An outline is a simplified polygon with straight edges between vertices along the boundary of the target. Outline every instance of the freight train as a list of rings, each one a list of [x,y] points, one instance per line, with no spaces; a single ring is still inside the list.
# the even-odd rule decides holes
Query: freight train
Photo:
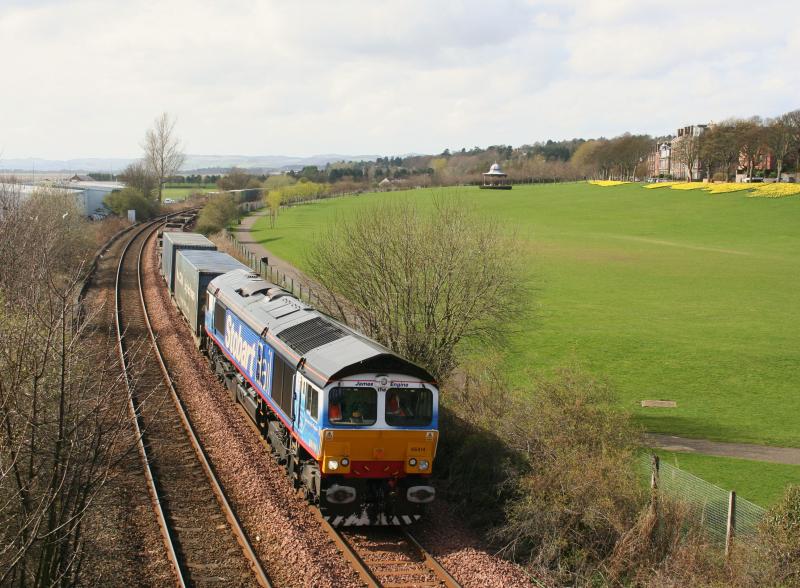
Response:
[[[435,488],[429,483],[438,441],[438,389],[431,374],[371,339],[310,306],[220,251],[198,234],[163,233],[162,270],[166,284],[196,341],[234,401],[240,404],[264,436],[291,480],[334,526],[408,524],[421,518],[427,505],[435,499]]]

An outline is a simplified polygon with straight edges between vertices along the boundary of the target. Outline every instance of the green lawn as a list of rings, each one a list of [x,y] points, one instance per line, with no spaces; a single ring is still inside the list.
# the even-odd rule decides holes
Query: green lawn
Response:
[[[726,490],[735,490],[739,496],[766,508],[778,501],[783,495],[787,484],[800,484],[800,466],[795,466],[729,458],[707,456],[698,454],[657,451],[662,461],[687,471]]]
[[[217,190],[217,186],[214,184],[166,184],[163,190],[163,198],[171,198],[177,201],[183,200],[191,194],[198,192],[204,192]]]
[[[621,406],[633,412],[649,431],[724,440],[800,447],[800,196],[780,199],[748,198],[742,193],[720,195],[664,189],[646,190],[637,184],[603,188],[581,183],[516,187],[511,191],[484,191],[473,188],[434,189],[333,199],[282,210],[276,229],[268,229],[265,219],[257,224],[257,237],[274,253],[304,268],[306,249],[322,225],[378,200],[408,198],[427,204],[433,194],[457,195],[484,214],[496,217],[525,240],[533,294],[530,301],[531,317],[522,322],[506,346],[509,371],[517,383],[524,383],[527,369],[546,370],[575,361],[611,382],[619,394]],[[669,399],[678,402],[674,409],[641,409],[641,399]]]

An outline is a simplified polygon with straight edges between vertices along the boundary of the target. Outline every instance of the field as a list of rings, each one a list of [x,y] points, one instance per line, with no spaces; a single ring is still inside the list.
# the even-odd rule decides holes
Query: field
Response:
[[[531,286],[530,314],[506,343],[509,372],[517,383],[524,384],[527,370],[548,370],[574,361],[609,381],[618,392],[620,405],[631,412],[650,431],[727,441],[800,446],[799,394],[800,372],[800,197],[750,199],[745,191],[713,195],[695,190],[647,190],[636,184],[603,187],[581,184],[517,186],[510,192],[483,191],[473,188],[434,189],[333,199],[282,211],[276,229],[268,229],[264,219],[257,224],[257,238],[276,254],[304,268],[306,251],[322,224],[383,199],[407,198],[428,204],[434,194],[459,198],[478,212],[496,218],[525,241]],[[678,408],[642,409],[639,401],[646,399],[675,400]]]
[[[800,482],[800,467],[796,466],[761,462],[740,459],[708,456],[690,453],[681,453],[657,451],[663,461],[687,471],[726,490],[735,490],[738,495],[760,506],[767,508],[780,499],[787,484]]]
[[[202,192],[213,191],[217,189],[217,185],[213,184],[166,184],[163,193],[163,198],[171,198],[176,201],[181,201],[191,194],[197,192]]]

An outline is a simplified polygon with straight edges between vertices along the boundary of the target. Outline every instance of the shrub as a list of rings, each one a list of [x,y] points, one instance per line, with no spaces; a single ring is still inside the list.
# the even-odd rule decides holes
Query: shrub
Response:
[[[530,470],[517,481],[518,498],[508,502],[506,523],[496,529],[495,536],[505,542],[505,550],[538,566],[561,571],[562,580],[586,576],[613,552],[617,543],[634,524],[645,501],[645,494],[633,468],[634,456],[639,440],[639,433],[627,415],[614,406],[614,396],[608,386],[575,368],[568,368],[560,371],[551,379],[535,378],[533,388],[525,400],[514,403],[504,419],[502,435],[510,445],[527,457]]]
[[[788,488],[782,500],[769,511],[760,530],[763,552],[761,559],[765,576],[762,581],[771,585],[782,586],[800,586],[800,485],[795,485]]]
[[[431,210],[422,210],[408,200],[367,207],[351,217],[339,219],[319,235],[309,255],[309,269],[334,302],[333,311],[343,320],[360,328],[383,344],[425,367],[439,379],[446,377],[455,366],[457,349],[462,341],[491,340],[509,332],[503,326],[521,313],[525,296],[516,242],[508,238],[497,223],[474,215],[465,203],[457,201],[435,202]]]
[[[232,195],[228,194],[218,194],[210,197],[208,202],[203,208],[198,216],[197,227],[197,231],[206,235],[216,232],[226,227],[232,222],[238,218],[238,209],[236,204]]]
[[[156,202],[146,197],[139,189],[131,187],[127,187],[120,190],[111,192],[104,200],[104,204],[119,216],[125,217],[128,210],[135,210],[137,222],[151,218],[158,211],[158,206]]]

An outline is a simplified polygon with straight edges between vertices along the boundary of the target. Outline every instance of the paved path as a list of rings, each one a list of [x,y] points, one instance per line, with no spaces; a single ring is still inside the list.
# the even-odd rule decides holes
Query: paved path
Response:
[[[800,448],[789,448],[736,443],[716,442],[703,439],[686,438],[662,434],[645,434],[646,442],[649,446],[669,451],[703,454],[707,455],[745,459],[793,465],[800,465]],[[304,288],[312,287],[318,292],[323,291],[316,283],[289,263],[278,257],[252,238],[251,231],[256,221],[267,214],[267,209],[261,209],[244,218],[241,225],[234,231],[238,240],[257,256],[269,258],[269,264],[296,282],[304,284]]]
[[[664,450],[737,458],[793,465],[800,465],[800,448],[789,448],[737,443],[718,442],[701,439],[686,438],[662,434],[647,433],[645,436],[647,445]]]
[[[306,301],[310,288],[313,294],[313,304],[321,305],[323,309],[330,310],[325,303],[324,289],[314,280],[286,261],[276,256],[253,238],[252,233],[253,225],[261,218],[267,216],[269,210],[263,207],[243,218],[241,224],[231,230],[238,241],[259,258],[267,257],[269,265],[281,275],[286,275],[286,285],[287,290],[291,279],[296,286],[302,285]]]

